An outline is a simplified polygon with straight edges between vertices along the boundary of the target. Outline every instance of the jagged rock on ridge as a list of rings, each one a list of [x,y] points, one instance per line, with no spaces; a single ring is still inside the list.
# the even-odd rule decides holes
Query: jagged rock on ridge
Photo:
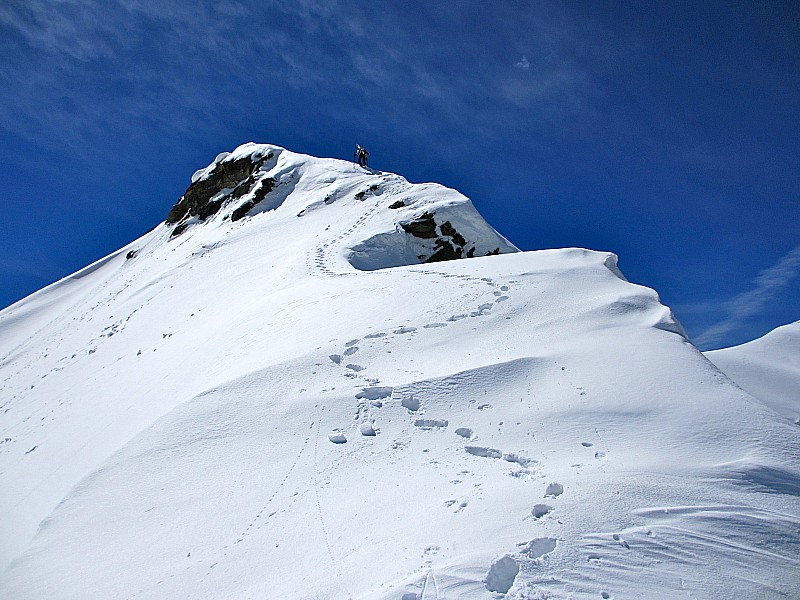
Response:
[[[249,191],[255,181],[251,176],[259,169],[265,160],[273,157],[270,153],[257,159],[253,154],[233,159],[225,159],[217,163],[209,173],[190,184],[183,195],[170,211],[166,220],[167,224],[175,224],[188,217],[196,216],[203,220],[218,212],[226,197],[211,201],[212,199],[225,189],[232,188],[231,197],[235,199],[240,197]]]
[[[264,178],[258,182],[258,184],[253,193],[253,197],[242,205],[233,211],[230,218],[234,222],[240,220],[251,210],[257,205],[264,200],[266,196],[275,186],[277,182],[271,178]]]

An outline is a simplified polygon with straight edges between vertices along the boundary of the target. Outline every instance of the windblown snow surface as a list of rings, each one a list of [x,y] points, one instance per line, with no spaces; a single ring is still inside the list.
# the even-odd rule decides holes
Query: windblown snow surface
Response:
[[[181,236],[164,224],[112,255],[0,312],[0,597],[18,599],[148,598],[425,600],[507,598],[799,598],[800,592],[800,429],[732,383],[694,347],[653,290],[625,281],[612,254],[579,249],[519,252],[484,222],[466,198],[451,190],[267,146],[248,144],[215,162],[259,155],[260,172],[278,184],[239,221],[230,217],[249,197],[233,199],[204,222],[189,219]],[[428,212],[447,220],[476,249],[475,258],[417,265],[430,249],[401,227]],[[213,165],[193,177],[202,182]]]
[[[706,352],[705,355],[746,391],[786,418],[800,425],[800,321],[777,328],[759,339],[735,347]]]

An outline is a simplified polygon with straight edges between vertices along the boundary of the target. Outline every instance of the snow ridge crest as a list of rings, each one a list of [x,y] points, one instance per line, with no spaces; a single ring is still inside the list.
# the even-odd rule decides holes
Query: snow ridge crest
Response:
[[[343,160],[320,158],[294,153],[275,145],[247,143],[230,152],[220,153],[210,165],[193,173],[191,184],[169,212],[165,224],[171,228],[170,238],[181,236],[201,224],[231,227],[234,223],[254,221],[258,215],[271,214],[263,226],[299,229],[297,236],[307,235],[308,227],[324,223],[325,230],[339,230],[341,240],[347,239],[346,252],[351,266],[361,270],[374,270],[396,266],[476,257],[518,251],[515,247],[486,223],[467,198],[455,191],[437,184],[412,184],[400,176],[358,166]]]

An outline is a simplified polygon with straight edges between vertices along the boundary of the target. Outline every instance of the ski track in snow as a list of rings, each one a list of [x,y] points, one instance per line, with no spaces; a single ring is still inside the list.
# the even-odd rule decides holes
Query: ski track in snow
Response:
[[[439,600],[440,598],[437,584],[433,569],[429,569],[426,574],[421,596],[421,600]],[[428,590],[430,585],[430,591]]]
[[[317,425],[317,433],[315,437],[314,450],[314,462],[312,474],[316,508],[320,524],[320,527],[330,563],[338,568],[338,563],[335,557],[330,544],[329,536],[320,499],[319,490],[318,448],[322,418],[324,413],[324,407],[320,407],[318,414]]]
[[[245,537],[249,535],[251,529],[265,525],[263,521],[259,524],[259,520],[266,511],[292,475],[300,460],[312,436],[310,433],[304,440],[301,447],[296,456],[294,461],[273,492],[266,501],[263,507],[258,511],[250,522],[241,533],[239,538],[233,543],[238,544],[244,541]],[[316,425],[317,427],[317,435],[315,436],[315,457],[316,455],[316,444],[319,434],[319,418]],[[315,427],[312,422],[311,427]]]

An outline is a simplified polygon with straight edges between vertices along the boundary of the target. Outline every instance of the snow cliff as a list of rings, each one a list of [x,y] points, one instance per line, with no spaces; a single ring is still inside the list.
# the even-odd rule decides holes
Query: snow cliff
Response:
[[[0,312],[0,558],[1,598],[341,598],[415,600],[469,598],[798,597],[800,429],[735,385],[686,340],[682,329],[654,291],[625,281],[612,254],[579,249],[520,252],[482,220],[468,200],[453,190],[264,145],[247,144],[199,171],[165,223],[121,250]]]

